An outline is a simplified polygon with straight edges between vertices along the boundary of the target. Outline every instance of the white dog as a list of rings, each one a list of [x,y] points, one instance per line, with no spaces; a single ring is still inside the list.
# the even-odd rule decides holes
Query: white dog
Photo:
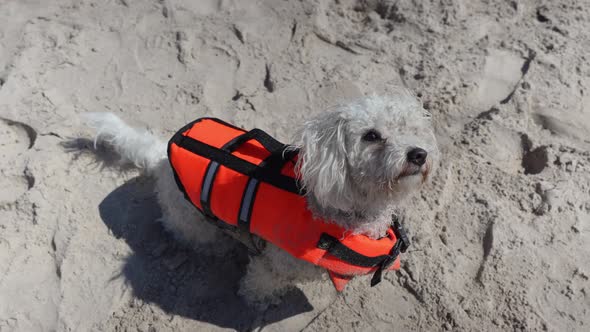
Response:
[[[361,233],[373,238],[381,238],[390,226],[392,207],[398,207],[400,202],[427,179],[438,159],[438,152],[429,114],[422,107],[421,103],[406,91],[386,97],[368,97],[353,103],[335,108],[307,121],[298,132],[295,146],[300,148],[297,168],[302,183],[306,189],[308,206],[315,216],[332,221],[355,233]],[[202,215],[184,198],[175,181],[167,157],[166,144],[146,132],[141,132],[131,128],[111,113],[93,113],[88,115],[91,125],[99,130],[96,139],[108,143],[123,157],[156,178],[158,199],[163,212],[162,223],[179,240],[190,246],[201,249],[203,244],[218,242],[220,231],[214,226],[202,220]],[[309,263],[293,258],[287,253],[269,243],[260,255],[252,257],[245,275],[242,279],[239,292],[251,305],[263,306],[277,301],[286,290],[298,283],[323,278],[324,271]]]

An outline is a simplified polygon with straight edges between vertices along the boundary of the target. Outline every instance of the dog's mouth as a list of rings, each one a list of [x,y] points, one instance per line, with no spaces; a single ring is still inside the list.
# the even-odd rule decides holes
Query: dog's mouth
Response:
[[[422,184],[427,180],[430,173],[431,167],[431,162],[432,161],[428,160],[421,166],[406,162],[402,171],[396,178],[396,181],[406,177],[413,176],[421,174],[422,178]]]

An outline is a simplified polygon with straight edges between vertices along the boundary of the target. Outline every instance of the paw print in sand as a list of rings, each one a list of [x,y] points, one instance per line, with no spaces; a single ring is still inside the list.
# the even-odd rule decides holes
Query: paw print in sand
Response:
[[[0,207],[13,203],[23,194],[34,186],[34,177],[31,175],[26,166],[26,151],[32,148],[35,142],[37,135],[36,131],[30,126],[26,124],[4,118],[0,118]]]

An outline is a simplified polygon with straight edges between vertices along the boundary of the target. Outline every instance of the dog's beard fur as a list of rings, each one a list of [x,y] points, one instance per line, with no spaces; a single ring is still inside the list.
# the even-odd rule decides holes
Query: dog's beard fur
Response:
[[[375,237],[381,236],[389,225],[390,219],[379,217],[388,206],[399,204],[424,182],[432,172],[438,157],[438,153],[429,115],[412,95],[405,91],[399,94],[388,97],[369,97],[354,103],[336,108],[305,123],[297,136],[301,151],[297,166],[298,175],[307,191],[309,207],[316,216],[325,220],[336,223],[354,232],[363,233]],[[417,147],[426,150],[428,154],[426,163],[421,166],[409,163],[406,156],[409,150]],[[368,142],[362,138],[368,130],[374,130],[380,133],[382,139]]]

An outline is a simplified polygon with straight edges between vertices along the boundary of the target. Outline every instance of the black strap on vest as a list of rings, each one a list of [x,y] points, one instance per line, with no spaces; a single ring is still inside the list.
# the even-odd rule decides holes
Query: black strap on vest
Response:
[[[278,154],[282,153],[286,149],[286,145],[278,141],[269,135],[265,132],[257,128],[256,128],[236,137],[226,144],[229,150],[233,151],[240,146],[246,142],[253,139],[261,143],[265,149],[266,149],[272,154]]]
[[[264,148],[270,152],[270,156],[257,166],[258,167],[272,173],[280,174],[283,167],[286,162],[293,159],[293,157],[299,153],[299,149],[289,149],[287,145],[280,142],[262,130],[257,128],[256,128],[236,137],[226,144],[228,148],[222,148],[232,153],[243,144],[250,140],[257,140]]]
[[[211,160],[240,173],[272,185],[278,188],[300,195],[305,194],[297,180],[289,176],[281,175],[279,167],[271,167],[271,165],[275,165],[279,162],[269,162],[266,167],[260,167],[233,155],[227,151],[219,149],[189,137],[181,135],[175,135],[170,141],[176,144],[180,147]],[[295,150],[284,151],[282,154],[271,154],[273,160],[289,161],[293,155],[298,152]]]
[[[209,159],[201,189],[200,201],[203,214],[213,223],[225,229],[234,228],[229,230],[230,234],[242,242],[257,255],[261,252],[261,247],[250,232],[250,220],[259,184],[263,181],[287,191],[299,194],[303,194],[296,180],[290,177],[281,174],[282,167],[298,153],[298,149],[289,149],[287,145],[281,143],[260,129],[255,129],[235,137],[219,149],[181,134],[190,128],[185,127],[169,141],[169,146],[173,143],[180,147]],[[219,220],[213,213],[210,206],[213,184],[220,166],[224,166],[243,174],[249,176],[242,198],[237,218],[239,227],[235,228]],[[271,154],[258,165],[252,164],[231,154],[249,140],[256,140]],[[175,172],[176,181],[179,181]]]
[[[249,178],[242,196],[240,206],[238,213],[238,225],[241,230],[249,232],[250,230],[250,221],[253,208],[260,181],[252,177]],[[259,167],[264,167],[270,162],[272,162],[273,154],[264,160],[259,164]]]
[[[286,145],[281,143],[260,129],[254,129],[241,135],[237,136],[222,146],[221,150],[233,157],[231,153],[250,140],[255,140],[259,142],[270,152],[270,156],[261,162],[257,167],[273,174],[280,175],[281,170],[286,162],[290,160],[291,154],[286,155],[284,152],[288,150]],[[249,225],[251,210],[253,206],[256,193],[260,181],[254,177],[250,177],[243,194],[237,220],[240,227],[249,231]],[[211,193],[216,175],[219,169],[220,163],[211,158],[206,170],[201,190],[201,195],[200,200],[204,213],[210,217],[214,217],[210,207]]]
[[[211,218],[215,218],[211,210],[210,206],[210,202],[211,192],[213,187],[213,183],[219,169],[220,164],[215,161],[210,161],[207,166],[202,184],[200,202],[204,213]],[[245,134],[236,137],[224,145],[223,145],[221,149],[230,153],[234,151],[242,144],[247,141],[241,138],[247,135]]]
[[[325,250],[333,256],[334,256],[341,260],[356,266],[367,267],[372,267],[376,266],[389,257],[388,255],[383,255],[372,257],[363,255],[349,248],[343,244],[336,238],[328,234],[324,233],[320,235],[320,239],[317,244],[317,248]]]
[[[349,248],[340,242],[337,238],[325,233],[322,234],[317,244],[318,248],[325,250],[330,254],[339,259],[353,265],[364,267],[377,267],[377,268],[371,280],[371,286],[377,285],[382,279],[382,275],[395,261],[399,255],[407,250],[410,244],[409,240],[404,229],[398,221],[394,220],[392,228],[397,239],[389,254],[371,257],[363,255]]]
[[[210,199],[214,180],[216,175],[219,168],[219,163],[211,160],[207,166],[205,173],[205,176],[202,183],[200,201],[203,212],[208,216],[213,218],[214,216],[211,210],[210,205]]]

